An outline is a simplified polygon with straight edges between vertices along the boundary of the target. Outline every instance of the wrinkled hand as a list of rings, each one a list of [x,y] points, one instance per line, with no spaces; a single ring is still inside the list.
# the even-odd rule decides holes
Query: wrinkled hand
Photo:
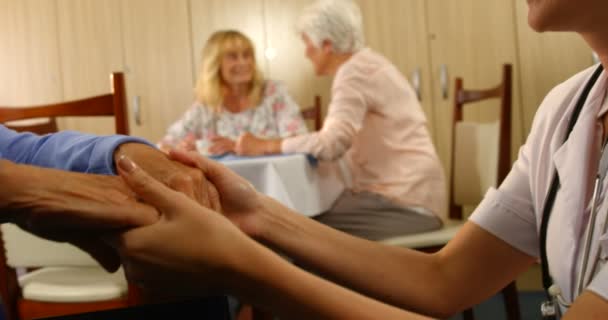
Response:
[[[112,231],[154,223],[159,217],[155,209],[136,201],[133,194],[118,177],[77,173],[15,164],[5,161],[1,161],[3,186],[0,190],[0,207],[2,211],[2,221],[15,223],[29,232],[50,240],[72,243],[87,252],[109,271],[115,271],[121,264],[115,251],[99,240],[99,236]]]
[[[198,203],[206,207],[216,210],[220,210],[219,196],[213,184],[209,183],[201,170],[192,167],[170,159],[167,155],[155,149],[143,144],[135,143],[126,143],[117,148],[114,154],[116,164],[121,156],[126,156],[134,161],[149,174],[157,180],[173,189],[181,190],[182,189],[192,187],[194,198]]]
[[[265,196],[258,193],[252,185],[246,180],[218,162],[213,161],[193,152],[185,152],[177,150],[172,150],[169,155],[173,159],[178,161],[186,165],[200,169],[207,178],[215,187],[220,196],[220,200],[221,212],[235,224],[245,233],[255,238],[260,234],[262,225],[260,215],[266,205]]]
[[[209,153],[213,155],[221,155],[227,153],[234,153],[235,151],[236,143],[232,140],[228,138],[219,136],[218,136],[216,137],[215,137],[211,140],[212,144],[209,148]]]
[[[143,285],[148,294],[162,293],[183,296],[200,296],[202,288],[219,289],[225,285],[224,281],[231,278],[230,270],[244,263],[238,261],[250,250],[253,242],[241,232],[223,216],[201,206],[191,199],[194,194],[194,185],[182,185],[175,191],[168,188],[154,179],[124,156],[119,163],[119,173],[124,180],[141,199],[157,208],[161,214],[161,218],[155,224],[129,230],[108,240],[119,252],[124,261],[125,269],[130,280]]]

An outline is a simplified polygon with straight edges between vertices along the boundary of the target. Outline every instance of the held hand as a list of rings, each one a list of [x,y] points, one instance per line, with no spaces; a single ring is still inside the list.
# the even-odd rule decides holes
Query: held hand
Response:
[[[191,296],[200,295],[203,288],[218,289],[225,286],[226,279],[230,279],[230,272],[237,266],[242,264],[241,257],[246,256],[254,242],[241,232],[224,217],[194,202],[191,198],[194,189],[192,185],[182,185],[180,190],[175,191],[168,188],[154,179],[125,156],[119,160],[119,173],[124,180],[141,199],[157,208],[161,214],[160,220],[155,224],[129,230],[108,240],[119,252],[123,259],[128,277],[134,282],[143,284],[145,289],[153,292],[174,292],[182,296]]]
[[[219,163],[206,158],[196,153],[191,152],[187,153],[178,150],[174,150],[168,155],[173,159],[178,161],[186,165],[200,169],[209,180],[216,188],[220,196],[221,212],[240,228],[244,232],[254,238],[258,236],[261,231],[261,225],[260,216],[267,202],[266,197],[258,193],[249,182],[232,171]]]
[[[3,212],[2,221],[12,222],[24,229],[41,237],[55,241],[70,242],[87,252],[109,271],[117,270],[120,262],[115,252],[105,244],[98,240],[99,236],[112,231],[154,223],[158,218],[158,212],[153,208],[137,202],[132,193],[118,177],[76,173],[15,164],[3,160],[2,180],[4,185],[0,190],[0,206]]]
[[[221,155],[227,153],[234,153],[235,151],[235,147],[236,145],[234,141],[230,139],[225,137],[224,137],[219,136],[215,137],[211,140],[212,144],[209,148],[209,153],[213,155]]]
[[[217,211],[220,209],[219,196],[214,186],[207,181],[201,170],[183,164],[172,160],[165,154],[155,149],[143,144],[135,143],[126,143],[117,148],[114,154],[115,163],[118,163],[120,156],[126,156],[137,162],[139,166],[157,180],[163,183],[173,189],[182,189],[186,186],[194,186],[193,194],[195,199],[199,204]]]

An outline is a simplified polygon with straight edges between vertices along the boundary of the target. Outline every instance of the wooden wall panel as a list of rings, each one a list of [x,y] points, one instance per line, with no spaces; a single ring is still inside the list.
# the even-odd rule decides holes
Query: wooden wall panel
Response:
[[[572,33],[537,33],[527,24],[527,15],[528,11],[527,4],[523,1],[516,1],[516,15],[518,42],[518,50],[520,65],[520,74],[523,114],[522,125],[526,135],[529,133],[534,115],[538,107],[546,95],[553,87],[593,64],[591,50],[578,34]]]
[[[59,53],[57,27],[57,12],[54,0],[0,0],[0,64],[0,77],[2,84],[0,88],[0,105],[28,105],[62,101],[62,82]]]
[[[487,88],[500,82],[503,62],[518,66],[518,60],[516,46],[516,28],[514,22],[514,1],[494,0],[446,0],[444,1],[427,1],[429,22],[430,44],[433,85],[433,99],[435,111],[435,121],[438,149],[446,170],[446,174],[450,175],[449,161],[451,153],[451,132],[454,80],[458,76],[463,77],[465,88]],[[523,141],[521,123],[522,113],[520,99],[520,86],[518,81],[517,66],[514,68],[512,125],[512,159],[515,159],[519,147]],[[465,114],[465,118],[488,120],[496,119],[498,112],[498,102],[488,109],[489,103],[482,103],[476,109],[474,105]],[[447,69],[448,96],[443,95],[440,73],[444,65]]]
[[[131,134],[156,142],[164,135],[167,128],[193,102],[193,64],[190,31],[190,22],[189,5],[187,0],[131,0],[121,1],[125,67],[127,78],[127,89],[131,113]],[[135,101],[139,101],[141,125],[136,122],[134,114],[137,108]]]
[[[414,87],[414,73],[418,72],[420,80],[420,102],[426,114],[431,135],[435,136],[433,106],[431,91],[430,62],[427,24],[426,19],[425,0],[402,0],[398,1],[388,0],[359,0],[358,2],[361,7],[367,45],[385,56],[394,63]]]
[[[61,66],[63,77],[63,95],[66,100],[71,100],[108,93],[111,89],[110,74],[115,71],[122,71],[124,67],[121,22],[121,13],[120,0],[57,0]],[[101,117],[103,118],[77,118],[63,120],[60,124],[60,129],[70,129],[99,134],[111,134],[115,132],[114,123],[111,118]]]

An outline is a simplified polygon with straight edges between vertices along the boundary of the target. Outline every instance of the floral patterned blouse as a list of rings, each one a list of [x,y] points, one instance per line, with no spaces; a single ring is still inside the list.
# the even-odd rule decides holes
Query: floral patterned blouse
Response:
[[[211,143],[211,139],[217,136],[225,137],[235,141],[243,132],[249,132],[260,138],[283,138],[306,133],[308,132],[299,107],[288,93],[286,87],[282,83],[271,80],[266,80],[265,87],[261,103],[257,106],[238,113],[223,110],[218,113],[198,102],[194,103],[181,118],[170,126],[165,136],[159,143],[159,147],[164,148],[174,147],[186,137],[193,136],[196,140],[197,149],[204,154]]]

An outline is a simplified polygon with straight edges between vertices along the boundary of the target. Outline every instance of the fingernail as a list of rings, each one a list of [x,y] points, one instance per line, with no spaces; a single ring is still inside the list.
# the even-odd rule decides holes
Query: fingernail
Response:
[[[136,168],[137,167],[135,163],[128,157],[125,155],[120,155],[119,158],[118,162],[118,166],[124,171],[128,173],[129,173],[133,172]]]

